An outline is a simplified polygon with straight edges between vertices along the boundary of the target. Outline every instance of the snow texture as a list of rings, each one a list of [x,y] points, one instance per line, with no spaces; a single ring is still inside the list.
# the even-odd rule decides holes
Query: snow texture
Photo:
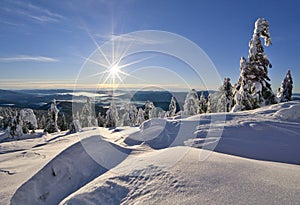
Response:
[[[300,176],[300,160],[299,156],[300,132],[300,103],[295,101],[277,104],[253,110],[226,114],[226,121],[218,120],[223,113],[202,114],[182,119],[151,119],[144,122],[140,127],[92,128],[85,128],[79,133],[67,136],[61,135],[46,135],[40,138],[1,143],[0,168],[0,179],[7,187],[0,190],[1,204],[135,204],[139,203],[144,204],[298,204],[300,200],[299,190]],[[216,133],[222,133],[219,138]]]

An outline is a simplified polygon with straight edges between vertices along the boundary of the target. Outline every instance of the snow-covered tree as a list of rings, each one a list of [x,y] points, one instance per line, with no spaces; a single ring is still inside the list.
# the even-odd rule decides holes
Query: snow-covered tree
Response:
[[[109,108],[106,112],[106,121],[105,123],[106,127],[114,127],[118,126],[119,122],[119,117],[117,108],[115,104],[113,103],[112,102]]]
[[[221,97],[221,92],[213,92],[215,93],[211,93],[208,95],[207,106],[207,113],[214,113],[219,112],[219,108],[218,110],[219,104],[220,102],[219,101]]]
[[[141,125],[143,121],[144,122],[145,121],[144,114],[144,112],[142,108],[139,108],[137,115],[137,123],[136,121],[137,125]]]
[[[156,109],[154,104],[152,103],[154,102],[148,101],[145,104],[144,115],[144,119],[146,120],[157,117]]]
[[[82,109],[81,114],[81,126],[84,127],[88,127],[97,126],[97,124],[98,124],[93,112],[91,100],[88,96],[87,99],[87,100]]]
[[[137,119],[137,115],[138,111],[136,107],[133,103],[126,103],[121,109],[119,113],[122,117],[121,120],[121,124],[125,126],[135,126],[136,124]]]
[[[19,137],[25,134],[29,133],[30,129],[33,133],[37,127],[37,122],[36,117],[32,109],[21,109],[20,112],[15,111],[15,115],[11,118],[11,122],[9,126],[9,131],[11,136],[15,137]]]
[[[80,120],[79,122],[80,117],[78,112],[75,113],[77,114],[73,114],[73,118],[72,121],[69,125],[69,133],[75,133],[81,131],[81,127]]]
[[[18,112],[16,111],[14,116],[11,118],[11,122],[9,123],[8,130],[11,136],[15,137],[19,137],[23,135],[23,127],[20,121]]]
[[[255,27],[254,32],[252,38],[249,43],[249,50],[248,61],[243,57],[241,58],[240,65],[240,77],[238,82],[235,86],[234,97],[234,101],[236,105],[233,110],[245,110],[254,109],[262,106],[271,104],[276,103],[274,94],[271,89],[271,85],[269,82],[270,80],[268,76],[268,67],[272,67],[269,60],[267,56],[264,52],[264,48],[262,45],[261,38],[263,38],[265,46],[271,45],[271,40],[269,32],[269,25],[268,21],[263,18],[259,18],[255,23]]]
[[[38,121],[38,128],[40,129],[44,129],[46,125],[46,119],[44,115],[42,115]]]
[[[97,119],[98,123],[98,126],[101,127],[105,127],[105,116],[101,114],[103,113],[99,112],[98,115]]]
[[[278,102],[283,102],[290,101],[292,100],[292,96],[293,82],[290,70],[289,69],[283,81],[282,82],[281,86],[278,90],[277,96],[278,100]]]
[[[177,107],[176,106],[176,101],[174,97],[172,96],[169,106],[169,110],[167,111],[165,115],[167,116],[165,117],[171,117],[175,116]]]
[[[44,132],[52,133],[57,132],[59,132],[58,126],[57,124],[59,109],[58,110],[56,103],[56,101],[55,98],[51,104],[50,108],[48,110],[48,116],[46,122],[46,126],[44,130]]]
[[[36,117],[32,109],[27,109],[29,108],[20,110],[19,115],[19,123],[22,127],[24,135],[25,134],[29,133],[29,131],[30,129],[33,133],[37,127],[37,122]]]
[[[200,115],[202,113],[206,113],[207,111],[207,100],[204,94],[204,92],[201,92],[199,103],[199,111]]]
[[[186,115],[194,115],[198,114],[199,110],[199,101],[197,91],[194,89],[193,89],[187,94],[183,108],[183,114]]]
[[[68,126],[65,115],[64,116],[64,112],[61,117],[60,124],[59,122],[59,127],[61,131],[65,131],[68,130]]]
[[[223,86],[221,86],[219,90],[221,95],[218,102],[218,112],[229,112],[231,110],[232,106],[233,97],[232,86],[230,82],[230,78],[224,78]]]

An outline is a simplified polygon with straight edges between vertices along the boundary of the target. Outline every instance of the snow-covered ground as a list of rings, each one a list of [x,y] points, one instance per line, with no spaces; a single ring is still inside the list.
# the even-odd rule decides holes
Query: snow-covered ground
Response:
[[[205,114],[182,119],[153,119],[144,123],[140,128],[120,127],[115,129],[95,128],[86,128],[82,132],[70,135],[59,134],[51,135],[43,135],[39,137],[0,143],[0,179],[1,183],[0,204],[138,204],[300,204],[300,102],[287,102],[245,112],[218,114]]]

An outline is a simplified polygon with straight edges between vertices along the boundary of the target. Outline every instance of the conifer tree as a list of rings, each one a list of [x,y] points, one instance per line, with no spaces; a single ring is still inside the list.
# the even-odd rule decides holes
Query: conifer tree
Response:
[[[51,104],[50,108],[48,110],[48,116],[46,122],[46,126],[44,130],[44,132],[52,133],[57,132],[59,132],[58,126],[57,124],[59,109],[58,110],[56,103],[56,101],[55,98]]]
[[[232,90],[232,86],[230,82],[230,78],[224,78],[223,86],[219,89],[221,95],[220,96],[218,103],[218,112],[228,112],[230,111],[232,107],[233,95]]]
[[[141,125],[145,120],[144,116],[144,112],[142,108],[139,108],[137,115],[137,119],[136,123],[137,125]]]
[[[93,112],[91,100],[88,96],[87,99],[87,100],[82,109],[81,114],[81,127],[88,127],[97,126],[97,124],[98,124]]]
[[[281,87],[279,89],[277,94],[278,102],[285,102],[290,101],[292,100],[292,96],[293,82],[290,70],[289,69],[283,81],[282,82]]]
[[[169,106],[169,110],[168,111],[165,115],[167,116],[165,117],[171,117],[175,116],[177,107],[176,106],[176,101],[174,97],[172,96]]]
[[[61,131],[65,131],[68,130],[68,126],[65,115],[64,116],[64,112],[61,117],[60,126],[59,127]]]
[[[269,82],[270,80],[268,76],[268,67],[272,67],[269,60],[267,56],[264,52],[264,48],[262,45],[261,38],[263,38],[265,46],[271,45],[271,40],[269,32],[269,25],[268,21],[263,18],[259,18],[255,23],[255,27],[254,32],[252,38],[249,43],[249,50],[248,61],[243,57],[241,58],[240,65],[240,77],[238,82],[235,86],[234,97],[234,101],[236,105],[233,110],[233,111],[254,109],[262,106],[271,104],[276,103],[274,94],[271,89],[271,85]]]
[[[199,101],[197,91],[194,89],[193,89],[187,94],[183,108],[183,114],[188,115],[195,115],[199,113]]]
[[[207,111],[207,106],[208,108],[207,101],[207,100],[205,96],[203,91],[202,91],[200,96],[199,105],[199,112],[200,114],[208,112]]]
[[[156,109],[154,104],[152,103],[154,102],[148,101],[145,104],[144,115],[144,119],[146,120],[157,117],[156,114]]]
[[[119,117],[117,108],[115,104],[113,103],[112,102],[109,108],[106,112],[106,121],[105,123],[106,127],[114,127],[118,126],[119,122]]]

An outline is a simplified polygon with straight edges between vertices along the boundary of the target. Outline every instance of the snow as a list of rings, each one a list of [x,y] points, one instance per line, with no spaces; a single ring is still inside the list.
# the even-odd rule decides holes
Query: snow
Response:
[[[93,128],[83,128],[80,132],[70,135],[44,135],[40,137],[0,143],[0,180],[3,187],[0,192],[0,204],[144,204],[299,204],[300,162],[300,111],[300,102],[292,101],[264,107],[255,110],[231,113],[219,113],[195,115],[184,119],[151,119],[146,121],[139,127]]]
[[[287,108],[284,108],[277,111],[274,115],[274,116],[279,118],[283,120],[300,120],[300,104],[294,104],[296,105],[292,105]]]

